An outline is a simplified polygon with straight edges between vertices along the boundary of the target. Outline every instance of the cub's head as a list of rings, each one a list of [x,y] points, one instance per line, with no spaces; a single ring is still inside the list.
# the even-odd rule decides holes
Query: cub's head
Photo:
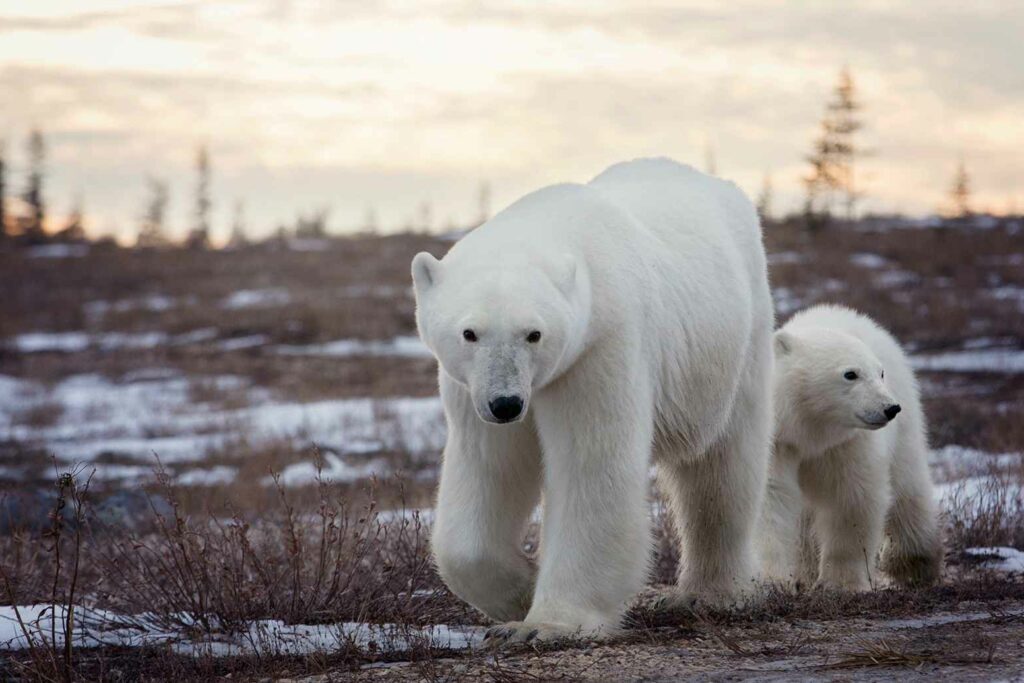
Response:
[[[508,258],[496,264],[467,263],[450,255],[442,262],[425,252],[417,254],[412,263],[419,333],[448,376],[467,388],[477,415],[488,423],[507,423],[525,419],[532,391],[553,380],[575,354],[585,334],[586,318],[585,286],[574,259],[568,255],[540,264]]]
[[[784,329],[775,333],[775,398],[780,430],[788,428],[804,433],[813,432],[835,434],[854,429],[876,430],[885,426],[900,412],[899,403],[886,385],[885,370],[877,356],[860,340],[844,332],[822,328],[790,330]]]

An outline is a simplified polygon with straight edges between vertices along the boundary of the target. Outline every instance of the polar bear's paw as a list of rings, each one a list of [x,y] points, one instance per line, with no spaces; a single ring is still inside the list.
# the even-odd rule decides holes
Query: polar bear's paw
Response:
[[[534,644],[576,640],[586,635],[578,625],[537,622],[513,621],[490,628],[486,633],[482,644],[484,648],[491,649],[499,648],[521,643]]]
[[[929,554],[903,555],[891,553],[883,558],[882,569],[901,585],[907,587],[925,587],[937,583],[941,578],[942,559],[941,548]]]
[[[725,611],[741,609],[750,606],[758,600],[759,594],[753,590],[711,591],[702,591],[698,592],[677,588],[661,591],[651,604],[651,608],[655,611],[686,616],[694,616],[707,611]]]

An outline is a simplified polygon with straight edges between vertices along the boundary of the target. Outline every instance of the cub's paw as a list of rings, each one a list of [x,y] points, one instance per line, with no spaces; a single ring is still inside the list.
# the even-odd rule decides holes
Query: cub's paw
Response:
[[[813,584],[813,590],[822,591],[834,591],[854,593],[864,593],[873,591],[871,583],[868,579],[864,579],[848,577],[834,578],[827,578],[821,577]]]
[[[700,600],[697,595],[688,591],[671,589],[658,592],[660,593],[650,601],[649,607],[652,611],[676,614],[681,614],[692,615],[698,607]]]
[[[882,569],[899,584],[904,587],[925,587],[935,584],[940,580],[942,567],[942,559],[941,550],[928,555],[889,555],[884,559]]]
[[[593,635],[583,633],[580,626],[553,623],[513,621],[490,628],[485,634],[482,646],[488,649],[494,649],[522,643],[534,644],[573,640],[578,639],[584,635]]]
[[[705,611],[724,611],[744,608],[754,603],[758,600],[759,593],[755,590],[707,591],[697,592],[690,590],[675,588],[661,594],[654,604],[656,610],[682,614],[698,614]]]

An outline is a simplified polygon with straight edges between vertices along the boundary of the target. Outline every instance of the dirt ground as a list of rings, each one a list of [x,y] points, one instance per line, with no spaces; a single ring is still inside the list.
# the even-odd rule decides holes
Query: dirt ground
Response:
[[[1024,600],[1012,600],[995,603],[967,601],[948,609],[888,619],[856,618],[828,621],[788,619],[762,623],[723,626],[697,622],[691,626],[651,629],[622,643],[586,644],[570,649],[543,651],[532,649],[495,653],[487,657],[441,659],[423,663],[372,664],[356,672],[332,673],[301,679],[309,683],[332,681],[441,681],[448,680],[523,681],[571,680],[588,681],[888,681],[910,677],[927,680],[987,681],[1024,679]]]

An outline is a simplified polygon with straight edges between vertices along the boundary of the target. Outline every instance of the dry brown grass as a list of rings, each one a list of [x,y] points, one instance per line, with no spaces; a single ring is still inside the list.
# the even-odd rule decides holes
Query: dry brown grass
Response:
[[[342,338],[383,339],[415,332],[408,269],[412,254],[424,249],[439,255],[450,245],[428,237],[408,236],[338,240],[327,252],[299,252],[261,247],[232,252],[172,252],[95,249],[86,259],[30,259],[11,251],[0,255],[0,338],[30,331],[164,332],[173,336],[212,327],[216,337],[203,342],[107,352],[17,354],[0,346],[0,373],[52,383],[87,371],[119,380],[132,370],[174,368],[190,379],[190,400],[227,409],[246,405],[247,393],[219,386],[216,377],[235,374],[281,399],[301,402],[324,398],[434,395],[437,367],[430,359],[284,357],[263,346],[229,353],[216,346],[221,340],[263,334],[270,345],[318,343]],[[178,487],[166,478],[147,488],[154,500],[174,503],[130,530],[68,523],[62,529],[63,544],[84,532],[80,583],[92,601],[126,612],[153,611],[169,624],[198,623],[198,632],[239,631],[260,618],[306,621],[368,620],[398,624],[399,629],[432,622],[478,623],[481,619],[442,587],[425,552],[425,527],[413,518],[394,526],[375,523],[377,509],[430,507],[436,453],[415,459],[407,453],[379,454],[411,477],[403,482],[321,484],[287,490],[262,483],[268,473],[312,456],[300,439],[252,442],[242,434],[198,463],[238,468],[236,481],[207,487]],[[837,228],[811,236],[794,226],[778,225],[765,232],[769,253],[796,252],[803,261],[771,266],[772,285],[789,289],[805,306],[822,300],[851,304],[876,318],[916,351],[959,349],[969,339],[992,336],[1008,347],[1024,348],[1024,320],[1017,300],[992,297],[993,287],[1024,287],[1024,263],[1006,257],[1018,253],[1020,236],[1003,231],[933,230],[866,232]],[[1024,510],[1017,486],[1024,473],[1012,469],[969,505],[955,499],[949,522],[954,574],[940,587],[917,590],[884,590],[857,596],[822,591],[769,593],[763,602],[733,612],[670,615],[639,605],[632,613],[636,642],[675,642],[701,634],[737,656],[759,652],[757,645],[732,639],[731,625],[905,615],[975,600],[988,605],[1024,598],[1024,586],[958,563],[961,548],[991,545],[1024,546]],[[426,642],[401,655],[353,647],[331,655],[221,658],[175,656],[162,648],[73,652],[71,667],[33,666],[30,653],[15,654],[22,674],[44,681],[70,671],[80,678],[133,680],[143,676],[189,680],[218,676],[294,675],[355,667],[363,663],[399,657],[416,661],[416,672],[427,680],[442,680],[453,674],[436,657],[460,657]],[[923,380],[942,393],[926,397],[933,446],[957,444],[994,452],[1024,451],[1024,375],[924,373]],[[52,600],[53,558],[39,528],[0,534],[0,565],[17,600]],[[46,451],[11,440],[0,444],[0,465],[16,474],[0,483],[0,489],[56,494]],[[914,644],[870,641],[847,655],[851,666],[913,666],[934,657]],[[656,523],[655,583],[671,583],[679,559],[666,519]],[[560,675],[558,667],[535,668],[495,659],[484,675],[494,680],[531,680]],[[229,309],[220,305],[233,291],[286,290],[288,304]],[[60,405],[43,402],[17,416],[19,424],[39,428],[61,424]],[[877,270],[850,261],[853,253],[875,253],[889,261]],[[123,485],[95,482],[87,495],[95,505]],[[175,304],[163,309],[128,303],[149,296],[164,296]],[[67,593],[67,563],[62,563],[57,602]],[[109,463],[134,464],[134,460],[115,453],[103,457]],[[799,637],[783,648],[795,652],[807,646]],[[173,465],[168,477],[196,463]],[[92,304],[111,302],[103,314]]]

